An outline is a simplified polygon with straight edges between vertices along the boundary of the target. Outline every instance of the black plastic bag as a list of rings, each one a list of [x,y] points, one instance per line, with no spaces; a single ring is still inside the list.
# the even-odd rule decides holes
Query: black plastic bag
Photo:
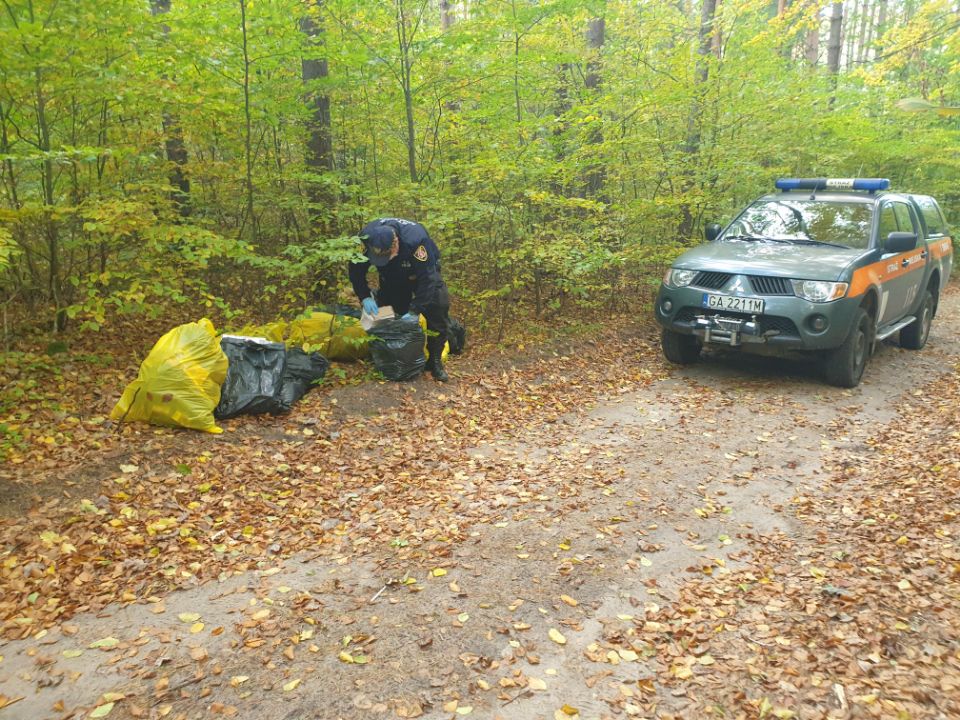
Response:
[[[392,319],[379,321],[367,332],[374,337],[369,346],[375,368],[388,380],[406,380],[417,376],[423,371],[426,361],[424,350],[425,336],[417,320]]]
[[[323,355],[318,352],[307,353],[297,348],[287,350],[286,366],[280,391],[280,406],[284,412],[289,411],[295,403],[303,397],[316,382],[323,378],[329,367],[329,362]]]
[[[226,379],[221,388],[221,397],[213,415],[218,419],[227,419],[242,414],[280,413],[284,411],[281,401],[281,393],[287,362],[286,345],[257,338],[224,335],[221,339],[221,347],[229,362]]]
[[[450,353],[454,355],[461,355],[465,347],[466,337],[467,332],[465,326],[458,320],[450,317],[448,326],[447,341],[449,345]]]

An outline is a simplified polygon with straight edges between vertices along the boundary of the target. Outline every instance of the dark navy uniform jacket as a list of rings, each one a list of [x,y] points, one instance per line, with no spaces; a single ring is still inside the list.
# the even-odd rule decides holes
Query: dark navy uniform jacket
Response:
[[[423,313],[426,306],[437,301],[439,295],[445,288],[440,272],[440,252],[424,227],[419,223],[396,218],[385,218],[372,221],[365,226],[358,235],[367,235],[372,227],[386,225],[394,228],[399,238],[399,254],[385,265],[378,268],[380,283],[377,300],[380,305],[405,305],[405,301],[409,301],[410,310],[417,313]],[[349,264],[349,278],[356,294],[361,301],[372,294],[366,278],[370,265],[368,261]]]

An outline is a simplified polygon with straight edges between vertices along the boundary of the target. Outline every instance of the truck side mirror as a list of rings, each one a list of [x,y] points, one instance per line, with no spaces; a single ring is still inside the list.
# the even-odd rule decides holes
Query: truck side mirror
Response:
[[[704,231],[705,238],[707,242],[712,242],[717,238],[722,230],[721,225],[714,223],[710,223],[705,226]]]
[[[909,251],[915,249],[917,245],[917,234],[912,232],[898,232],[890,232],[883,244],[884,251],[890,253],[899,253]]]

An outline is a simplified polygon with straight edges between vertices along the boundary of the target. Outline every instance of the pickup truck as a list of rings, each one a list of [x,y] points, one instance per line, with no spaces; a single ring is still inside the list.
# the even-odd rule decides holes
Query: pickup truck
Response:
[[[787,178],[776,181],[778,192],[762,196],[748,206],[724,228],[714,223],[705,227],[706,243],[682,254],[665,273],[655,304],[655,318],[662,327],[661,344],[666,359],[679,365],[696,362],[704,344],[754,351],[801,355],[821,362],[828,383],[846,388],[858,386],[876,343],[898,333],[901,347],[918,350],[925,345],[941,294],[952,270],[953,246],[949,228],[935,199],[925,195],[888,192],[888,179]]]

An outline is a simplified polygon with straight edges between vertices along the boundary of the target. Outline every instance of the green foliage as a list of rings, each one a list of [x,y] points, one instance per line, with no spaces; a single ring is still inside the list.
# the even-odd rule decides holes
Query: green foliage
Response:
[[[350,300],[345,267],[359,249],[354,234],[372,216],[397,215],[422,220],[440,245],[457,312],[477,327],[501,328],[519,314],[543,321],[602,309],[622,294],[645,297],[677,252],[698,240],[703,223],[723,220],[782,175],[889,176],[895,187],[937,195],[955,222],[960,199],[955,180],[960,164],[956,110],[960,102],[960,26],[955,5],[943,0],[889,5],[885,26],[859,40],[863,8],[846,2],[844,67],[837,77],[803,59],[806,36],[819,26],[826,45],[821,3],[792,3],[776,18],[768,2],[737,0],[722,3],[709,29],[718,37],[710,53],[699,55],[699,4],[559,0],[456,4],[445,26],[438,3],[358,0],[263,0],[246,4],[246,61],[238,2],[172,0],[169,13],[153,16],[150,3],[130,0],[64,4],[55,0],[7,0],[0,15],[0,282],[4,298],[59,327],[71,320],[95,330],[117,313],[162,314],[177,304],[227,315],[290,316],[312,303]],[[329,100],[334,169],[308,165],[307,141],[316,123],[311,98]],[[330,74],[303,84],[303,61],[326,58]],[[584,35],[591,19],[603,16],[606,30],[602,45],[590,47]],[[176,143],[181,141],[189,196],[178,195]],[[308,12],[317,37],[308,39],[301,22]]]

